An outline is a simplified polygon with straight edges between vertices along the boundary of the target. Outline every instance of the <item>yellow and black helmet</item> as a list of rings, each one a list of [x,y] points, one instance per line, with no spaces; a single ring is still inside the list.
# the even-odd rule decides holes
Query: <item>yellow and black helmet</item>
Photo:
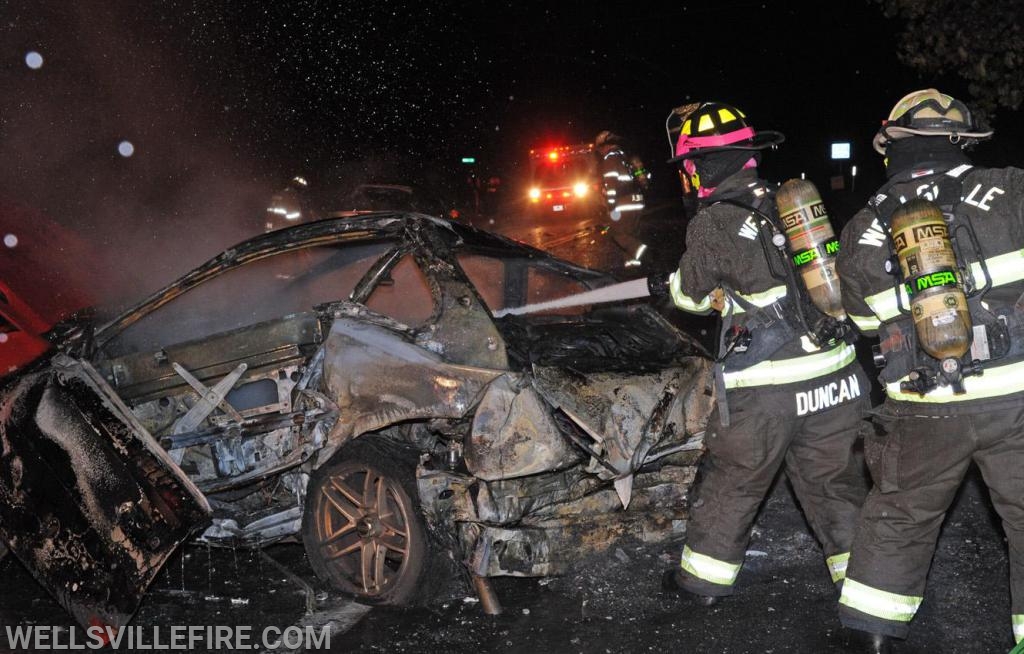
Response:
[[[965,146],[990,137],[994,131],[985,129],[976,119],[964,103],[933,88],[911,92],[897,102],[873,140],[873,148],[882,155],[886,154],[886,149],[892,141],[915,136],[948,136],[952,142]]]
[[[672,163],[714,152],[729,150],[761,150],[778,145],[784,141],[784,135],[775,131],[755,131],[742,111],[728,104],[717,102],[705,102],[694,105],[688,105],[674,109],[665,123],[673,156],[668,162]],[[673,143],[673,138],[678,132],[678,136]]]

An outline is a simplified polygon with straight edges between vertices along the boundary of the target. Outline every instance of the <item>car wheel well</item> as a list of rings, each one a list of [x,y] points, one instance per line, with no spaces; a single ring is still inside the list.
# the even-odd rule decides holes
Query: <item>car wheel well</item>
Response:
[[[369,604],[398,605],[419,604],[433,596],[432,569],[439,548],[426,527],[417,491],[415,472],[418,454],[415,449],[378,434],[366,434],[348,442],[312,473],[309,482],[302,527],[302,539],[312,568],[317,575],[339,590]]]

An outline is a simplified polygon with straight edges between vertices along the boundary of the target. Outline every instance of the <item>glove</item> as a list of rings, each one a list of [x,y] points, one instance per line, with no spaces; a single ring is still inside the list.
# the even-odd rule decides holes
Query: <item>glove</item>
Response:
[[[647,284],[648,290],[651,296],[657,298],[669,297],[669,288],[670,278],[672,273],[655,273],[647,277]]]
[[[709,294],[710,303],[713,310],[721,313],[725,313],[726,301],[725,291],[720,287],[712,290]]]

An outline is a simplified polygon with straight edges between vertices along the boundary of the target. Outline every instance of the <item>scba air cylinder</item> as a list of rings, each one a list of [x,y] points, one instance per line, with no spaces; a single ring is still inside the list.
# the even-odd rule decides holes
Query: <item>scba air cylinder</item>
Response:
[[[958,272],[956,257],[949,236],[949,230],[940,208],[933,203],[922,199],[913,199],[897,209],[891,217],[891,231],[896,255],[900,265],[920,346],[927,353],[938,360],[959,359],[968,351],[971,342],[972,324],[966,298]]]
[[[824,313],[842,321],[846,317],[841,301],[840,281],[835,266],[839,245],[822,200],[814,184],[803,179],[791,179],[784,183],[777,192],[775,201],[785,234],[791,259],[798,272],[813,304]]]

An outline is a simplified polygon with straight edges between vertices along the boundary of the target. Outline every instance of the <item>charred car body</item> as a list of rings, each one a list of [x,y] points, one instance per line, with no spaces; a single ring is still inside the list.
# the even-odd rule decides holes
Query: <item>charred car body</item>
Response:
[[[710,364],[700,347],[645,305],[589,307],[495,320],[494,311],[602,286],[614,280],[494,235],[420,214],[372,214],[310,223],[263,235],[233,247],[104,325],[67,322],[50,334],[57,350],[4,380],[0,389],[0,538],[80,623],[120,625],[129,621],[149,583],[178,545],[194,536],[212,544],[255,547],[301,537],[315,571],[340,589],[375,603],[407,603],[428,589],[433,557],[459,563],[484,595],[490,575],[557,575],[576,557],[608,546],[618,534],[660,539],[681,528],[711,398]]]

